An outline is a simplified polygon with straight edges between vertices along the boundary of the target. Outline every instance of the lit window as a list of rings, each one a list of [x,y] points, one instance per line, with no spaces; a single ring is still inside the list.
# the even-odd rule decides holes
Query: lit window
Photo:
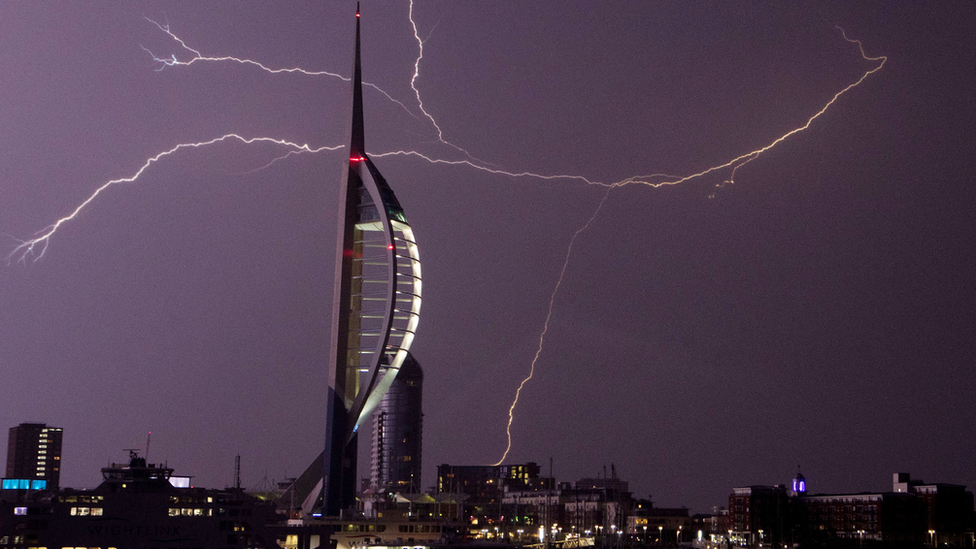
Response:
[[[27,513],[27,507],[15,507],[14,511],[14,515],[26,515]]]

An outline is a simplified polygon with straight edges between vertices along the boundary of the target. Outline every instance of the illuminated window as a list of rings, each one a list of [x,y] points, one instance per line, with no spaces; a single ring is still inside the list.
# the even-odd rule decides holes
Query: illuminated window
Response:
[[[15,507],[14,511],[14,515],[26,515],[27,513],[27,507]]]

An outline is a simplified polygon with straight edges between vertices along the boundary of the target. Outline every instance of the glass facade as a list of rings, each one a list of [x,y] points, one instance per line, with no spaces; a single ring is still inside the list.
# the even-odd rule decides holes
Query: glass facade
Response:
[[[421,367],[412,355],[408,354],[395,380],[381,400],[373,416],[373,431],[371,461],[371,485],[382,491],[419,493],[422,489],[421,479],[422,463],[421,455],[422,443],[422,396],[423,374]]]

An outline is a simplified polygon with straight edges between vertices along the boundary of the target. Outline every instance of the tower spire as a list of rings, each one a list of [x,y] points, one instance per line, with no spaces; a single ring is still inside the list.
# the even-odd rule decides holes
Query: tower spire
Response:
[[[350,155],[350,159],[356,161],[365,154],[364,137],[363,103],[362,86],[361,60],[360,47],[360,11],[359,4],[357,1],[356,20],[355,56],[353,76],[353,108],[351,130]]]

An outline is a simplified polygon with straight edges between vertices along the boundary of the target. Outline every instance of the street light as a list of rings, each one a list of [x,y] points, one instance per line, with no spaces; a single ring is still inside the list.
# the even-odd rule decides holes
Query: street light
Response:
[[[678,529],[676,532],[676,544],[680,544],[680,534],[683,527],[682,525],[679,525]]]
[[[663,545],[663,526],[659,524],[659,532],[658,543],[659,545]]]
[[[646,534],[647,530],[647,526],[646,523],[643,527],[644,535],[644,545],[648,544],[647,543],[647,539]]]

